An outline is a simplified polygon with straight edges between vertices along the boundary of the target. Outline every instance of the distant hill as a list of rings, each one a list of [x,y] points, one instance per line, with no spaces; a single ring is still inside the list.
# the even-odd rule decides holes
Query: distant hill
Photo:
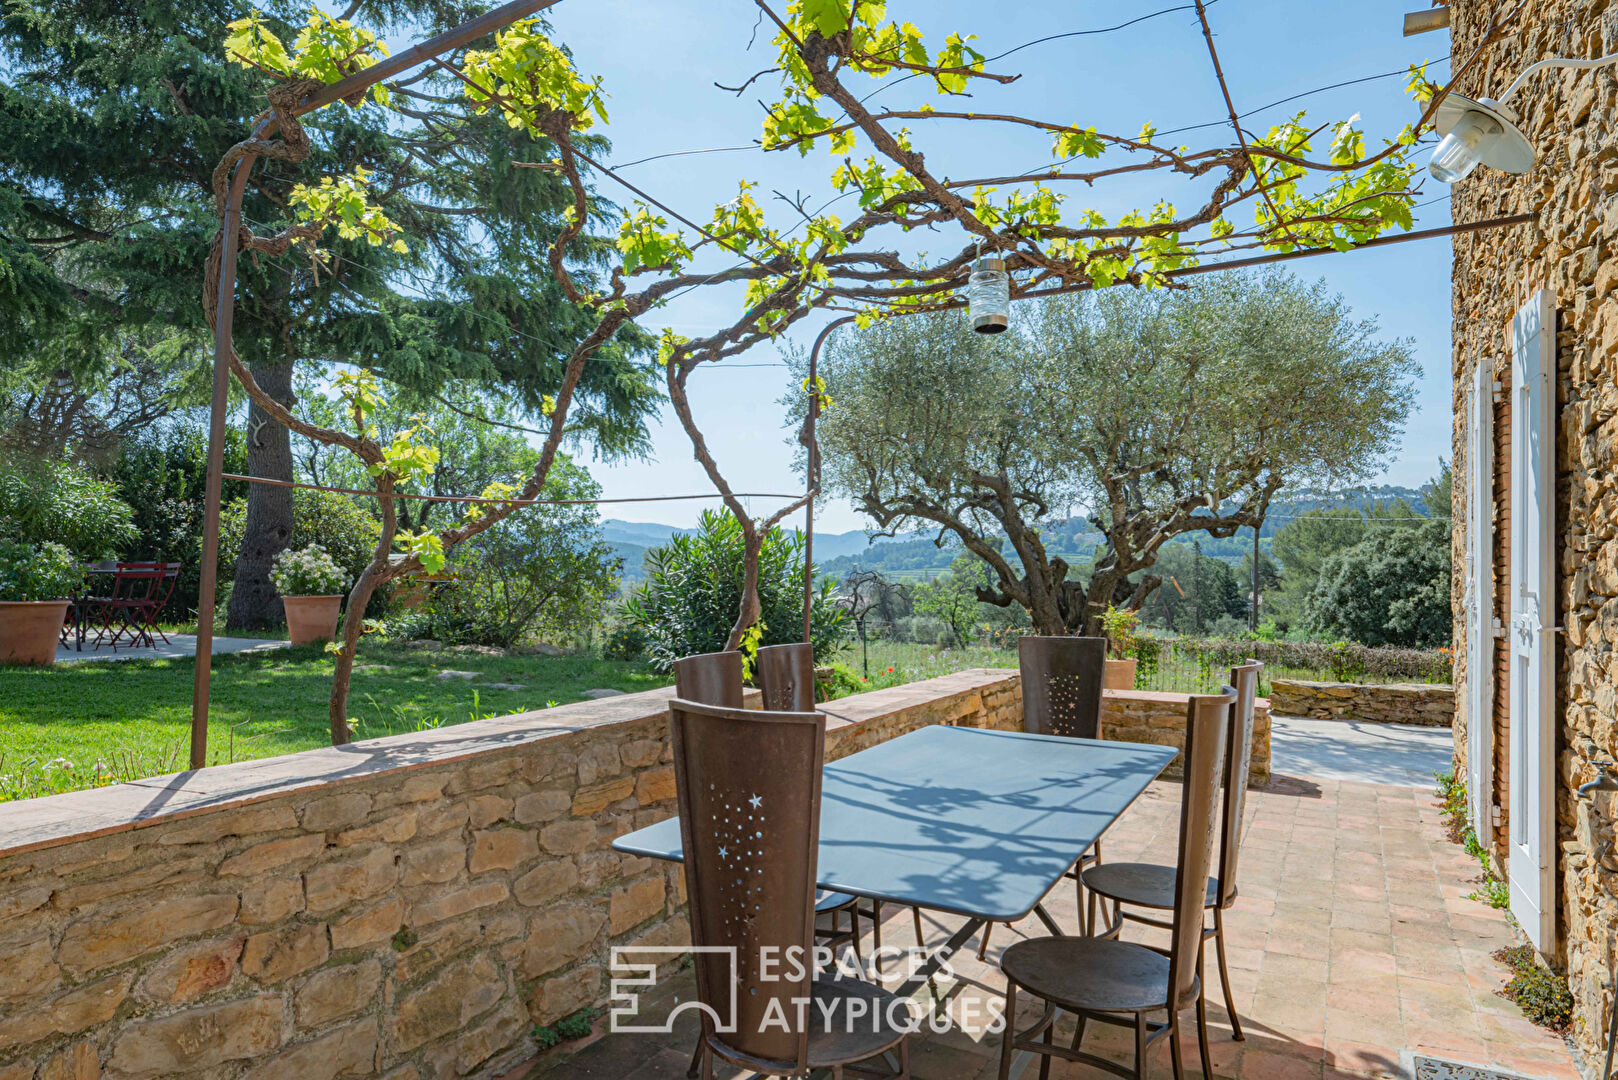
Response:
[[[635,522],[614,518],[602,520],[601,529],[604,539],[611,544],[625,543],[639,546],[643,548],[664,544],[673,534],[692,531],[673,526],[656,523]]]
[[[814,559],[820,572],[840,579],[857,569],[869,569],[900,577],[927,578],[945,571],[960,549],[957,545],[936,546],[931,530],[871,539],[863,529],[839,533],[815,532]],[[1423,516],[1429,513],[1419,489],[1387,485],[1336,494],[1302,494],[1274,502],[1260,535],[1267,540],[1299,514],[1312,510],[1366,507],[1401,498]],[[624,580],[633,582],[642,579],[645,550],[665,544],[673,535],[695,531],[659,523],[636,522],[612,518],[602,521],[603,537],[624,560]],[[1047,525],[1044,533],[1047,549],[1076,565],[1088,565],[1102,538],[1087,519],[1077,517]],[[1204,555],[1236,564],[1251,550],[1251,533],[1218,539],[1201,530],[1178,537],[1170,543],[1200,544]]]
[[[696,530],[658,523],[638,522],[612,518],[602,520],[601,529],[604,539],[624,561],[623,577],[627,581],[639,581],[643,576],[643,557],[648,549],[666,544],[673,535],[690,533]],[[872,540],[863,529],[833,534],[816,531],[814,538],[814,555],[817,566],[844,558],[860,556],[874,545],[900,545],[917,542],[930,546],[930,541],[914,541],[907,537],[882,537]]]
[[[921,539],[913,535],[888,542],[878,549],[865,549],[843,556],[820,556],[820,542],[816,541],[817,564],[823,573],[839,578],[861,568],[901,577],[928,578],[946,570],[961,548],[955,544],[936,547],[931,538]],[[1274,537],[1275,533],[1302,512],[1324,509],[1363,508],[1400,498],[1409,503],[1419,515],[1429,514],[1419,489],[1386,485],[1342,494],[1306,494],[1274,502],[1260,534],[1263,541]],[[1043,532],[1047,550],[1075,565],[1088,565],[1103,537],[1087,519],[1077,517],[1048,524]],[[1233,537],[1216,538],[1200,530],[1184,534],[1169,542],[1189,546],[1199,542],[1204,555],[1238,565],[1251,549],[1252,538],[1250,530]]]

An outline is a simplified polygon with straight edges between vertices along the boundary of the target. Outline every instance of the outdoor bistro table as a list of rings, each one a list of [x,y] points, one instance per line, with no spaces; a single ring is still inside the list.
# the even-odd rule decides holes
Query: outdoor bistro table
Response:
[[[820,888],[965,916],[965,922],[896,992],[909,997],[987,922],[1013,922],[1035,913],[1054,934],[1063,933],[1040,903],[1066,872],[1165,768],[1178,752],[1172,747],[931,725],[824,765],[817,879]],[[681,862],[680,822],[674,817],[618,838],[612,846],[620,852]]]

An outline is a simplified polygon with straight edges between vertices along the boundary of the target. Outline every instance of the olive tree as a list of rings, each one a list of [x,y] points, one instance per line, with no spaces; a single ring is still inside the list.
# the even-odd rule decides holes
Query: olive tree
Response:
[[[1341,299],[1282,273],[1227,275],[1184,290],[1113,290],[1019,306],[1014,332],[983,340],[954,312],[894,320],[840,337],[820,365],[834,403],[820,426],[827,489],[849,497],[887,533],[925,525],[962,544],[992,568],[996,580],[978,591],[985,603],[1024,606],[1039,633],[1095,632],[1109,602],[1137,610],[1161,581],[1149,571],[1165,541],[1198,529],[1222,537],[1261,524],[1275,494],[1285,485],[1330,486],[1362,478],[1378,468],[1409,412],[1415,370],[1408,343],[1380,341],[1374,321],[1357,321]],[[1046,547],[1041,529],[1080,507],[1104,536],[1087,577]]]

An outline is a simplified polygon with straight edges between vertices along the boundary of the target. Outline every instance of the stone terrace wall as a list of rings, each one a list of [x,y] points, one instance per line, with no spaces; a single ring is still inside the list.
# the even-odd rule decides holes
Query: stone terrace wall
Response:
[[[0,1080],[138,1080],[171,1076],[228,1080],[324,1080],[355,1075],[407,1080],[496,1075],[537,1050],[530,1029],[604,1000],[610,946],[683,944],[689,940],[679,868],[611,852],[612,838],[673,814],[674,787],[664,689],[0,807]],[[844,699],[828,704],[828,755],[838,757],[931,723],[1019,729],[1021,700],[1016,672],[983,669]],[[1171,743],[1173,724],[1134,720],[1133,695],[1109,693],[1109,735]]]
[[[1271,707],[1279,715],[1320,719],[1353,720],[1447,727],[1452,725],[1455,712],[1454,686],[1439,684],[1366,684],[1276,679],[1271,681]]]
[[[301,1080],[380,1075],[399,1080],[494,1074],[535,1050],[530,1029],[602,1000],[609,946],[687,942],[679,869],[609,851],[612,838],[673,813],[674,789],[664,690],[0,807],[0,1080],[81,1080],[185,1076]],[[1021,702],[1014,673],[970,672],[833,703],[827,752],[837,757],[927,723],[1017,727]]]
[[[1183,693],[1109,690],[1103,692],[1102,734],[1104,738],[1171,746],[1183,750],[1185,726],[1189,695]],[[1271,702],[1259,697],[1256,701],[1248,784],[1260,786],[1268,783],[1271,775]],[[1177,756],[1164,771],[1165,778],[1180,778],[1183,774],[1183,760]]]

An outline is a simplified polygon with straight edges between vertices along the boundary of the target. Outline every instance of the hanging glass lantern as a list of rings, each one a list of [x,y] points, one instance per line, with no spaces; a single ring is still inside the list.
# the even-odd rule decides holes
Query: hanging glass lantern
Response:
[[[1009,323],[1009,279],[1003,258],[996,254],[982,255],[977,259],[967,287],[967,293],[972,329],[978,333],[993,334],[1007,330]]]

